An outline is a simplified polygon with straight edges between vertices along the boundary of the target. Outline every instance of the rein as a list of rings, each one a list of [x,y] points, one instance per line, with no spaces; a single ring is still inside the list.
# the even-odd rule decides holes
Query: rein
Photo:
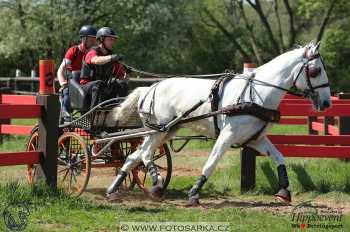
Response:
[[[133,72],[148,76],[158,78],[171,78],[178,77],[197,78],[205,78],[218,77],[227,74],[227,72],[214,74],[203,74],[199,75],[183,74],[163,74],[148,72],[137,69],[122,62],[119,62],[123,65],[129,70]]]

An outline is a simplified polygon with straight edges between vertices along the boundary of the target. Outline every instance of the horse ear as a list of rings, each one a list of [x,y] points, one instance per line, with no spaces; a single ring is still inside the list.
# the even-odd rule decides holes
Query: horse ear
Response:
[[[315,51],[317,51],[319,49],[321,41],[318,41],[316,45],[315,46]]]
[[[314,47],[314,41],[313,40],[311,41],[307,44],[306,43],[305,48],[310,49]]]

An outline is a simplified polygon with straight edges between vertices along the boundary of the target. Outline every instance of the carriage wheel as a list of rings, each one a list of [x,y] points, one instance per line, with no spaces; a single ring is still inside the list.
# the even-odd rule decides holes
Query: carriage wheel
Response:
[[[26,151],[34,151],[38,150],[39,145],[39,141],[38,126],[36,126],[32,129],[30,137],[27,143],[26,144]],[[41,168],[36,164],[28,164],[27,167],[27,172],[26,174],[27,180],[29,184],[33,184],[37,176],[38,169]]]
[[[75,133],[68,132],[59,137],[58,144],[58,148],[57,185],[62,188],[66,190],[68,194],[75,196],[81,195],[85,189],[88,183],[91,171],[91,160],[87,148],[86,144],[81,136]]]
[[[40,165],[38,164],[28,164],[27,167],[26,177],[27,181],[29,184],[33,184],[38,180],[44,179],[45,177]],[[28,142],[26,144],[26,151],[34,151],[38,150],[39,146],[39,126],[37,125],[35,125],[31,132]],[[61,130],[60,129],[59,134],[60,136],[63,132],[63,130]]]
[[[160,173],[164,180],[163,187],[164,191],[166,189],[170,181],[172,172],[172,161],[170,151],[167,145],[168,144],[163,144],[156,150],[153,156],[153,160]],[[133,175],[133,182],[137,184],[141,190],[142,190],[146,193],[149,193],[150,188],[152,187],[152,183],[150,175],[149,175],[147,170],[143,163],[142,163],[132,171]]]

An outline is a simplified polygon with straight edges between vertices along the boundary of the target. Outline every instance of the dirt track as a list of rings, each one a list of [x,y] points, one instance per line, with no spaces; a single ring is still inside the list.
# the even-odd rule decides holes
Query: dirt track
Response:
[[[106,200],[105,195],[105,189],[112,180],[114,171],[111,169],[96,170],[92,176],[87,190],[83,196],[95,202],[105,204],[121,204],[127,206],[156,208],[165,207],[172,207],[185,208],[187,201],[186,191],[178,191],[171,189],[166,193],[163,200],[159,202],[153,200],[136,187],[133,191],[125,191],[122,193],[123,197],[123,201],[120,203],[111,203]],[[234,208],[242,208],[261,211],[267,211],[276,214],[290,214],[297,205],[305,201],[304,195],[295,196],[291,205],[286,205],[278,201],[272,196],[241,195],[237,196],[219,196],[215,197],[209,196],[202,196],[198,208],[202,209],[211,208],[209,209]],[[311,207],[321,210],[342,212],[344,214],[350,214],[350,201],[345,202],[321,196],[318,196],[310,201]],[[173,176],[183,176],[196,175],[200,174],[200,169],[180,168],[174,168],[174,172]]]

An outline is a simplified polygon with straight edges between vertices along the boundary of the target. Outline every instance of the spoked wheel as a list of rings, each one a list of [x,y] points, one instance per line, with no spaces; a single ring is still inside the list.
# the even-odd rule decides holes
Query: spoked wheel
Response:
[[[26,145],[26,151],[34,151],[38,150],[39,145],[39,141],[38,126],[35,126],[32,130],[30,137]],[[27,180],[29,184],[33,184],[37,178],[40,167],[40,165],[36,164],[28,164],[27,167],[27,172],[26,174]]]
[[[71,132],[67,132],[60,136],[58,142],[58,165],[57,182],[58,186],[66,190],[68,194],[75,196],[81,195],[85,189],[88,183],[91,171],[91,162],[87,147],[82,137],[75,133]]]
[[[153,156],[153,160],[160,173],[163,178],[164,182],[163,185],[163,189],[164,191],[167,187],[170,181],[172,172],[172,161],[170,152],[168,147],[167,144],[163,144],[156,150]],[[139,188],[145,192],[146,193],[148,193],[152,186],[152,181],[150,176],[146,168],[143,163],[139,165],[139,166],[132,170],[133,178],[133,182],[137,184]]]

